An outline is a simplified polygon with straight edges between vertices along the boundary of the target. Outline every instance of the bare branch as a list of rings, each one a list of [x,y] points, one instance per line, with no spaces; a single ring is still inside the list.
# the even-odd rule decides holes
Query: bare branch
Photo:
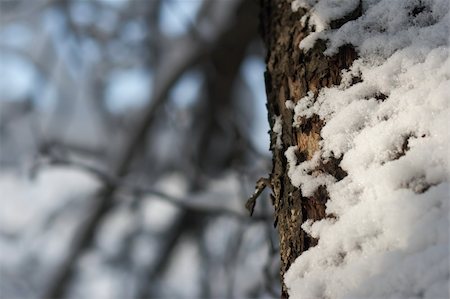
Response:
[[[257,199],[268,185],[270,188],[270,180],[267,178],[260,178],[257,182],[256,184],[255,191],[252,196],[248,199],[245,205],[251,216],[253,215],[254,210],[256,203]]]
[[[214,206],[214,200],[209,203],[205,202],[198,202],[185,198],[179,198],[153,188],[141,186],[125,182],[118,177],[115,177],[109,174],[108,171],[97,168],[81,161],[76,161],[58,157],[51,157],[38,161],[33,167],[34,173],[37,169],[37,168],[44,165],[65,166],[73,167],[89,173],[96,177],[106,185],[114,185],[116,189],[120,189],[128,193],[142,195],[150,195],[158,197],[179,208],[188,211],[213,216],[227,216],[235,218],[242,221],[249,221],[249,218],[244,214],[228,208],[218,206]],[[255,221],[267,219],[267,217],[262,216],[254,218]]]
[[[10,3],[14,3],[17,7],[7,10],[3,6],[8,3],[7,1],[3,2],[2,0],[2,6],[0,6],[0,25],[2,26],[23,20],[36,13],[36,11],[40,11],[57,1],[55,0],[42,0],[30,1],[24,0],[22,1],[10,1]]]

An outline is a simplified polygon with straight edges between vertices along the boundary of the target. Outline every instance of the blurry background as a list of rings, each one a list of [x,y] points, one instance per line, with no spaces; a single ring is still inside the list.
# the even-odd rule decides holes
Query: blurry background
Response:
[[[279,296],[277,243],[267,191],[262,196],[252,219],[243,206],[253,192],[256,180],[269,172],[271,166],[264,85],[264,50],[258,35],[258,2],[250,0],[0,0],[0,299],[42,298],[93,298],[100,299],[151,298],[267,298]]]

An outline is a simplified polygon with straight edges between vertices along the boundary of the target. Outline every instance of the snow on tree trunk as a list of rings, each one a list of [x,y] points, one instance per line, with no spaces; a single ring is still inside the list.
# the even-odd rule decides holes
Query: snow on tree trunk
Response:
[[[273,202],[275,209],[275,224],[279,232],[281,257],[281,275],[283,276],[291,264],[302,252],[315,245],[318,241],[301,231],[301,225],[308,219],[317,220],[326,217],[325,210],[325,203],[328,197],[327,191],[324,186],[320,186],[315,193],[307,197],[303,195],[301,191],[292,185],[288,175],[288,161],[284,153],[292,146],[296,146],[295,154],[298,162],[312,160],[318,148],[323,121],[316,115],[296,120],[299,125],[293,126],[294,112],[292,108],[300,99],[312,93],[315,98],[321,88],[339,84],[341,79],[341,70],[348,68],[356,57],[356,52],[351,46],[342,46],[336,55],[328,57],[323,54],[326,45],[322,42],[318,42],[311,51],[305,52],[299,48],[300,41],[309,34],[309,29],[298,21],[304,10],[294,13],[286,0],[263,1],[262,15],[263,35],[268,51],[265,77],[268,102],[269,119],[271,124],[271,148],[273,155],[273,167],[271,175],[271,182],[273,193]],[[339,180],[347,174],[338,166],[339,160],[331,159],[314,170],[330,174]],[[359,6],[346,20],[356,17],[360,12]],[[281,120],[281,131],[277,129],[276,119]],[[287,296],[286,290],[283,284],[283,297]],[[345,23],[344,18],[338,25]]]
[[[449,183],[448,146],[450,138],[448,128],[450,81],[450,64],[448,47],[449,3],[445,0],[404,1],[400,0],[361,1],[357,0],[262,0],[261,31],[268,51],[265,78],[273,160],[273,166],[270,178],[276,225],[280,240],[282,297],[306,298],[448,298],[448,205]],[[442,265],[426,265],[442,260]]]

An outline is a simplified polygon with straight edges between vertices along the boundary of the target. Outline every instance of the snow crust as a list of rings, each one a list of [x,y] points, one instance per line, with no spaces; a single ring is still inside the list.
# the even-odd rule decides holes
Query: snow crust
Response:
[[[292,265],[284,278],[292,298],[449,298],[449,178],[450,174],[449,127],[450,64],[448,43],[449,29],[449,2],[444,0],[405,1],[397,0],[363,0],[363,16],[335,30],[325,30],[330,21],[349,7],[352,1],[342,1],[342,5],[332,6],[333,1],[297,1],[292,2],[292,9],[306,8],[319,16],[309,19],[319,28],[325,28],[321,35],[329,40],[326,54],[333,54],[342,44],[354,44],[360,57],[349,70],[343,71],[342,85],[322,90],[316,99],[311,95],[301,99],[295,107],[294,126],[298,117],[310,117],[315,114],[326,121],[319,150],[312,160],[297,165],[294,148],[289,148],[285,154],[289,163],[289,174],[292,184],[301,188],[304,195],[312,194],[318,186],[325,185],[330,195],[326,212],[335,216],[317,222],[307,221],[303,226],[306,232],[319,240],[318,245],[303,253]],[[334,178],[315,176],[313,170],[320,158],[342,158],[340,165],[349,175],[337,182]],[[351,84],[354,78],[360,78],[362,82]]]

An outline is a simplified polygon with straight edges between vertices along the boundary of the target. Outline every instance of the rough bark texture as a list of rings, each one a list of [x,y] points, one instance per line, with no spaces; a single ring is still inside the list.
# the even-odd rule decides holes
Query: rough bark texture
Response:
[[[340,49],[339,53],[332,57],[328,57],[323,54],[327,44],[323,41],[318,41],[312,50],[305,52],[299,48],[300,41],[309,33],[307,27],[301,25],[300,18],[305,11],[292,12],[290,2],[286,0],[261,0],[261,33],[268,51],[266,60],[267,66],[265,77],[269,121],[272,129],[275,117],[281,116],[282,124],[282,147],[276,147],[277,134],[271,130],[271,148],[273,155],[273,165],[270,181],[272,189],[272,198],[275,211],[275,225],[279,231],[281,263],[280,273],[282,277],[292,263],[302,252],[317,244],[317,240],[313,239],[301,230],[301,225],[308,219],[316,220],[333,216],[325,214],[325,204],[328,198],[328,193],[325,187],[321,186],[314,195],[308,198],[302,196],[302,192],[291,184],[288,174],[288,165],[284,154],[289,146],[298,146],[297,156],[299,162],[311,159],[314,154],[319,148],[320,134],[323,122],[317,115],[307,119],[302,119],[300,127],[293,127],[293,110],[286,108],[285,101],[290,100],[296,103],[310,91],[317,95],[321,88],[339,84],[340,80],[341,70],[349,67],[356,57],[356,53],[351,46],[345,46]],[[317,172],[324,172],[334,175],[338,181],[347,175],[339,166],[340,160],[336,159],[322,164],[317,168]],[[342,26],[346,21],[358,17],[362,11],[360,6],[354,12],[345,19],[333,21],[331,25],[337,27]],[[288,293],[283,283],[281,298],[286,298]]]

